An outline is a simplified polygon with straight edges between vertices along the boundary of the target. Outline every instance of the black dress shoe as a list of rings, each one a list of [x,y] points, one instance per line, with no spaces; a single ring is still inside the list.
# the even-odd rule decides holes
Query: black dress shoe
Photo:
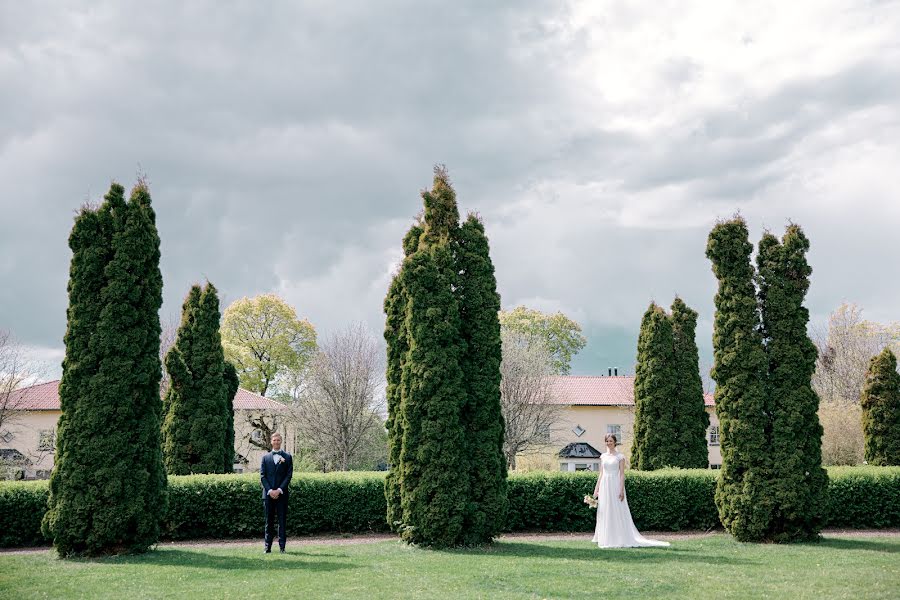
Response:
[[[271,548],[270,546],[266,546],[264,549],[264,553],[271,553]]]
[[[281,554],[283,554],[287,551],[283,548],[281,548],[280,551]]]

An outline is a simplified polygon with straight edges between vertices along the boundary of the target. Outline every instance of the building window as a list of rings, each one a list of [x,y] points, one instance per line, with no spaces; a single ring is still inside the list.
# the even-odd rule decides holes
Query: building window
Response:
[[[14,435],[9,431],[5,431],[1,433],[0,434],[0,442],[4,443],[8,443],[11,442],[14,437]]]
[[[710,464],[710,469],[721,469],[721,464]]]
[[[258,429],[254,429],[251,433],[251,439],[256,442],[261,443],[263,440],[263,433],[262,431]]]
[[[715,425],[709,427],[709,445],[716,446],[720,444],[719,433],[719,427]]]
[[[580,437],[587,431],[579,425],[576,425],[572,430],[574,434],[578,437]]]
[[[38,449],[40,451],[54,451],[55,447],[55,430],[52,429],[39,430]]]
[[[612,434],[616,436],[617,445],[620,445],[624,443],[624,436],[622,432],[622,426],[619,424],[608,424],[607,427],[607,435]]]
[[[563,462],[561,463],[560,464],[560,471],[568,471],[568,463]]]

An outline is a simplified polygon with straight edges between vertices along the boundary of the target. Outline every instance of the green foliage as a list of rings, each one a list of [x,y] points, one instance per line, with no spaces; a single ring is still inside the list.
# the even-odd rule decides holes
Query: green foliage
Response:
[[[587,341],[583,334],[580,325],[562,313],[548,314],[523,306],[519,306],[510,311],[501,311],[499,316],[501,327],[505,330],[513,331],[545,347],[550,351],[555,371],[562,376],[570,373],[572,358],[585,347]]]
[[[402,399],[403,427],[399,466],[402,515],[402,535],[408,542],[441,547],[457,545],[461,536],[468,493],[465,445],[460,413],[465,400],[463,373],[459,363],[464,348],[461,344],[459,310],[449,282],[437,265],[448,262],[450,250],[444,244],[418,251],[407,259],[403,269],[403,285],[408,297],[406,321],[410,349],[403,365],[404,395]]]
[[[897,360],[894,354],[889,348],[885,348],[882,352],[871,359],[861,400],[863,427],[865,435],[865,460],[872,465],[900,465],[900,375],[897,371]]]
[[[467,447],[465,453],[469,462],[469,478],[470,494],[462,543],[469,545],[488,543],[498,534],[504,523],[507,509],[506,492],[507,467],[503,452],[504,428],[500,394],[500,364],[502,355],[499,318],[500,299],[483,224],[475,215],[469,215],[458,231],[458,260],[460,275],[457,290],[460,305],[461,333],[467,349],[460,362],[465,376],[467,399],[462,411],[462,423]]]
[[[163,427],[163,448],[167,470],[170,474],[183,475],[194,473],[219,473],[231,471],[234,457],[233,400],[238,384],[235,368],[226,368],[219,327],[220,314],[217,290],[210,282],[202,289],[197,284],[192,287],[183,305],[182,319],[174,345],[165,358],[171,381],[165,400],[166,416]]]
[[[638,342],[638,350],[634,384],[635,411],[634,440],[632,452],[632,463],[638,470],[652,470],[671,466],[678,458],[677,431],[673,416],[674,399],[676,394],[675,367],[673,358],[674,344],[672,321],[661,307],[652,302],[643,317]]]
[[[720,439],[723,462],[716,492],[716,502],[722,523],[740,541],[764,540],[769,532],[774,507],[771,489],[773,474],[770,454],[771,408],[765,384],[768,365],[759,328],[754,272],[750,259],[752,249],[746,224],[742,218],[737,217],[729,221],[718,223],[710,233],[706,253],[719,284],[715,300],[716,309],[713,334],[714,364],[712,375],[717,383],[715,394],[716,411],[720,424]]]
[[[424,214],[403,239],[405,259],[389,289],[384,305],[386,315],[388,430],[390,472],[385,485],[388,523],[410,543],[442,547],[489,543],[502,526],[506,503],[505,486],[506,466],[503,454],[503,422],[500,399],[500,330],[498,318],[500,303],[488,244],[482,223],[473,215],[460,227],[456,197],[444,168],[436,167],[432,189],[423,191]]]
[[[709,415],[705,406],[703,386],[699,368],[699,353],[696,341],[696,329],[698,313],[692,309],[680,298],[676,297],[671,308],[671,317],[673,329],[674,347],[675,394],[673,398],[674,419],[677,443],[677,453],[671,462],[671,466],[683,468],[706,468],[708,464],[708,452],[706,434],[709,423]]]
[[[756,273],[749,262],[750,248],[745,221],[737,218],[717,225],[710,234],[707,253],[719,282],[714,330],[716,406],[720,422],[723,468],[716,497],[723,523],[739,540],[750,541],[768,540],[782,542],[815,539],[822,526],[827,474],[821,466],[822,428],[818,419],[819,400],[811,385],[818,352],[806,333],[810,315],[803,304],[809,285],[810,268],[806,259],[809,243],[799,226],[790,225],[781,241],[767,232],[759,243]]]
[[[317,350],[315,329],[308,321],[299,319],[294,308],[273,293],[249,298],[242,298],[231,304],[222,314],[221,335],[226,359],[235,365],[240,379],[241,387],[265,396],[272,386],[286,396],[292,383],[307,367]],[[278,390],[279,384],[285,389]]]
[[[234,422],[234,398],[239,388],[239,377],[236,369],[232,363],[225,361],[223,375],[225,383],[225,433],[222,450],[223,450],[223,472],[228,473],[232,472],[234,468],[235,458],[235,445],[234,441],[235,437]]]
[[[770,398],[771,422],[771,439],[768,451],[772,458],[772,476],[770,492],[775,508],[767,538],[782,542],[815,539],[820,531],[824,510],[827,475],[821,464],[821,440],[823,431],[818,419],[819,398],[812,388],[811,382],[817,358],[817,350],[807,333],[809,314],[803,303],[808,288],[811,271],[806,259],[809,243],[799,226],[790,224],[781,242],[768,232],[761,239],[757,256],[761,326],[768,363],[767,392]]]
[[[46,533],[42,531],[41,524],[47,510],[50,486],[47,481],[10,482],[0,481],[0,548],[39,545],[50,541]]]
[[[158,314],[162,302],[159,240],[149,192],[144,182],[138,182],[126,203],[122,186],[114,183],[98,210],[84,208],[76,219],[69,241],[73,254],[70,276],[66,353],[60,390],[63,415],[59,423],[55,467],[51,477],[49,507],[42,526],[62,556],[146,551],[159,537],[159,520],[166,503],[166,481],[160,449],[160,422],[162,406],[159,395],[161,367],[158,355],[161,329]]]
[[[448,246],[453,243],[459,224],[459,213],[454,190],[452,188],[446,170],[442,165],[434,168],[433,186],[431,190],[423,190],[422,195],[424,205],[423,230],[418,247]]]
[[[169,478],[169,507],[162,524],[162,539],[254,538],[262,532],[262,516],[258,474],[174,476]],[[385,518],[384,473],[370,472],[323,473],[305,473],[292,482],[288,528],[290,535],[305,534],[387,532]],[[667,469],[648,472],[625,470],[628,500],[636,526],[642,530],[705,530],[720,526],[714,499],[717,473],[710,470]],[[511,473],[506,483],[510,510],[504,531],[594,531],[595,513],[582,502],[583,496],[593,491],[596,473],[535,472]],[[831,467],[825,515],[825,526],[855,529],[900,527],[900,467]],[[48,497],[47,481],[27,482],[0,482],[0,547],[26,546],[48,542],[39,528]]]
[[[714,500],[715,474],[708,470],[660,470],[649,472],[626,470],[625,482],[629,505],[636,527],[645,530],[708,529],[719,525]],[[597,479],[597,473],[528,472],[523,474],[512,474],[509,479],[509,495],[510,511],[506,529],[511,531],[530,530],[559,531],[593,531],[597,514],[583,503],[583,497],[592,492]]]
[[[384,310],[386,317],[384,336],[387,348],[386,373],[386,397],[388,414],[386,424],[389,453],[388,462],[391,467],[385,482],[385,493],[387,505],[387,521],[396,532],[402,520],[399,469],[401,448],[403,436],[403,418],[401,407],[403,392],[403,365],[409,348],[406,322],[407,299],[402,284],[402,272],[398,272],[392,279],[384,304]],[[412,226],[404,238],[403,247],[407,257],[417,250],[419,239],[423,231],[421,226],[417,224]]]
[[[710,420],[704,404],[702,384],[699,372],[699,355],[695,338],[697,314],[676,296],[670,316],[653,302],[643,316],[638,343],[638,352],[634,384],[635,408],[635,430],[631,462],[639,470],[651,470],[669,467],[688,468],[705,468],[709,462],[705,435]]]
[[[895,528],[900,526],[900,467],[887,467],[855,466],[853,467],[831,467],[827,469],[828,483],[825,495],[825,505],[823,521],[824,526],[844,528]]]

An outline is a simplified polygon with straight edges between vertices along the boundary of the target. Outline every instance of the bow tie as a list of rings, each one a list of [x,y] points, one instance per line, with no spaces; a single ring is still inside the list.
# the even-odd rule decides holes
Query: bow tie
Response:
[[[272,454],[275,455],[283,456],[283,451],[278,450],[280,451],[272,451]]]

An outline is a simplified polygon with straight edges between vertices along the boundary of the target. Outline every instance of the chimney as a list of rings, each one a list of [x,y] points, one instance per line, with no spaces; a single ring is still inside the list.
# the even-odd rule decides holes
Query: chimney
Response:
[[[617,376],[618,376],[617,372],[617,368],[614,368],[614,375]]]
[[[608,370],[608,376],[612,376],[612,370],[610,367]]]

